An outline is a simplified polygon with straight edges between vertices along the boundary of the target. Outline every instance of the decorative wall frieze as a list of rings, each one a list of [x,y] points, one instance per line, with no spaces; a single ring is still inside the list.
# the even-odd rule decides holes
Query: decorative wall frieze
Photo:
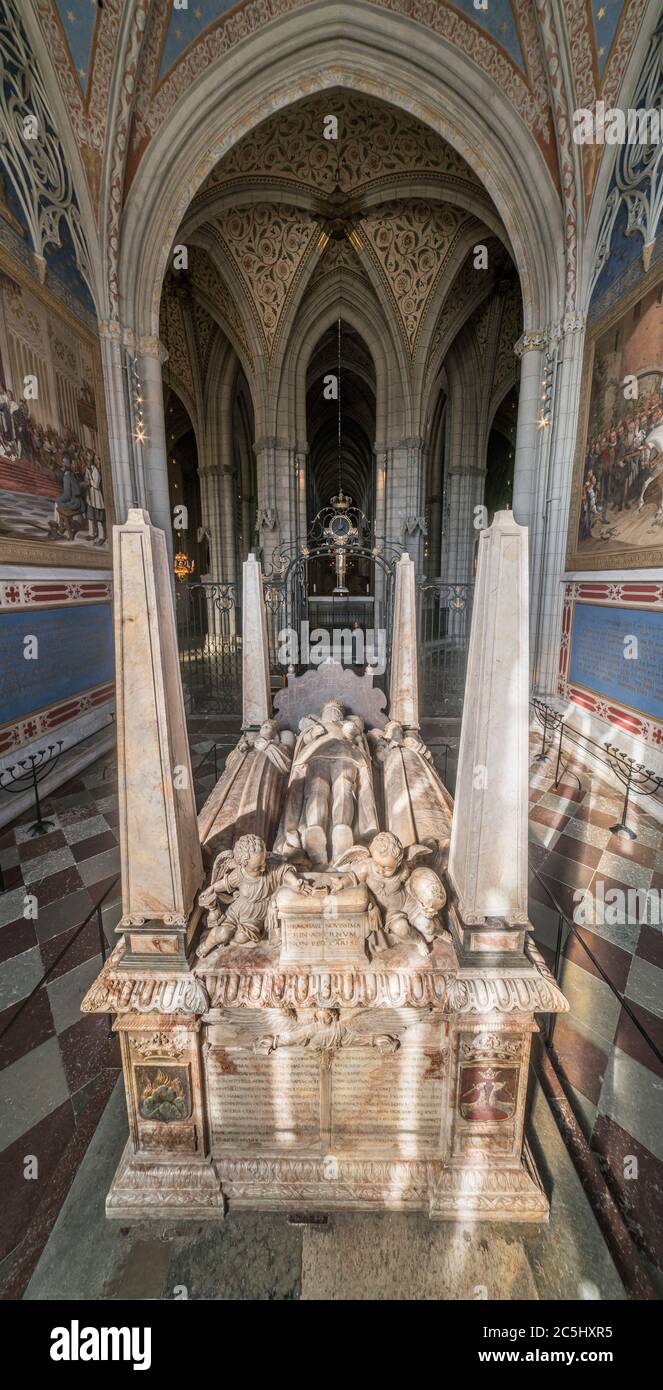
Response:
[[[42,281],[45,273],[45,251],[50,246],[60,246],[60,224],[66,224],[73,244],[77,267],[92,297],[94,280],[79,207],[66,157],[52,119],[47,90],[28,41],[16,0],[5,0],[0,18],[0,163],[6,171],[23,213]],[[36,122],[35,135],[26,138],[25,132],[31,120]]]
[[[642,242],[642,257],[644,272],[648,270],[663,211],[663,145],[660,141],[646,144],[628,141],[618,146],[614,174],[614,185],[606,200],[599,229],[589,292],[590,299],[605,264],[610,260],[613,234],[620,210],[626,208],[626,236],[639,236]],[[660,95],[663,84],[663,19],[652,40],[631,106],[637,111],[655,110],[660,106]]]

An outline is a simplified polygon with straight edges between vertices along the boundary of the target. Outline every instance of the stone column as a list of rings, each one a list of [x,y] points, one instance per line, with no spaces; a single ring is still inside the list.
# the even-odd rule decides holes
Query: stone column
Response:
[[[102,366],[105,390],[107,424],[116,516],[120,522],[124,521],[131,505],[144,505],[145,499],[142,487],[142,479],[137,479],[129,413],[127,375],[122,327],[118,321],[100,323],[99,330]]]
[[[166,432],[163,404],[162,365],[166,358],[165,350],[157,339],[140,339],[137,345],[139,357],[138,365],[142,390],[146,440],[141,446],[145,497],[147,506],[155,525],[163,530],[168,554],[172,569],[173,547],[173,533],[168,481]]]
[[[424,573],[424,541],[427,531],[424,508],[425,479],[426,471],[424,442],[421,438],[404,439],[389,451],[386,479],[386,540],[404,545],[415,563],[417,573]]]
[[[547,447],[547,428],[541,425],[543,415],[542,384],[546,358],[547,336],[543,330],[524,332],[513,349],[521,361],[521,368],[512,502],[514,517],[517,522],[530,528],[530,547],[533,554],[542,476],[542,456]]]
[[[266,613],[261,565],[254,554],[250,554],[243,567],[242,624],[242,729],[255,729],[272,716],[270,672]]]
[[[161,971],[184,967],[195,921],[194,902],[204,876],[198,835],[196,809],[178,657],[174,610],[170,600],[172,575],[164,533],[151,525],[147,511],[131,508],[125,525],[114,528],[114,612],[117,696],[118,784],[123,913],[118,929],[124,935],[127,947],[122,963],[128,968],[145,963]]]
[[[510,511],[497,512],[491,527],[481,532],[473,617],[471,629],[448,872],[463,929],[490,919],[501,919],[502,934],[487,929],[485,938],[475,931],[463,936],[461,949],[502,951],[522,946],[522,926],[527,923],[528,885],[528,579],[527,530],[516,523]],[[502,924],[522,925],[511,948]]]
[[[545,478],[540,489],[537,515],[536,542],[531,564],[532,574],[531,589],[532,681],[535,692],[550,696],[556,694],[563,605],[563,582],[571,490],[579,415],[579,405],[584,344],[584,320],[579,316],[566,319],[551,339],[557,346],[557,361],[550,427],[548,431]]]
[[[390,718],[400,723],[407,728],[419,729],[418,658],[416,589],[415,565],[410,556],[404,553],[396,566],[394,605],[390,670],[389,701]]]

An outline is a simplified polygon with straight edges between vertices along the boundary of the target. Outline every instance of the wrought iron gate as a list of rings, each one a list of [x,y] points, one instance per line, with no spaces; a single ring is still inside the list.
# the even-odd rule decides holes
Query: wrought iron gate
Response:
[[[233,582],[217,582],[203,580],[179,582],[176,589],[176,616],[180,667],[187,711],[192,714],[204,715],[221,714],[235,716],[241,715],[241,618],[238,586]]]
[[[272,683],[275,689],[284,684],[289,670],[299,674],[309,665],[310,653],[306,645],[314,633],[326,632],[340,644],[333,653],[344,664],[363,669],[366,659],[375,669],[375,685],[388,691],[394,576],[394,561],[358,546],[357,554],[371,559],[375,581],[372,596],[347,595],[327,598],[309,592],[309,563],[319,557],[315,548],[294,558],[264,577]],[[177,584],[176,599],[179,657],[187,710],[192,714],[241,716],[241,618],[238,586],[233,582],[202,581],[185,581]],[[458,717],[462,708],[471,617],[473,585],[424,580],[417,585],[421,715],[431,717]],[[286,642],[286,633],[295,637],[294,648]]]
[[[462,711],[472,608],[473,584],[450,584],[439,580],[424,580],[418,584],[418,632],[421,712],[429,717],[458,717]]]

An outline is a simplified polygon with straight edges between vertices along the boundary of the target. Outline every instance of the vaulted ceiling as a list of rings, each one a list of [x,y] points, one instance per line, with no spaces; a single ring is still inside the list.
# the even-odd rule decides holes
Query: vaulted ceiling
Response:
[[[170,0],[136,0],[134,26],[127,43],[118,43],[123,26],[124,0],[33,0],[78,141],[86,152],[86,164],[93,193],[99,193],[99,162],[114,90],[125,80],[132,95],[130,127],[121,133],[126,150],[125,191],[130,186],[151,140],[189,89],[215,61],[250,35],[294,8],[301,10],[314,0],[242,0],[190,0],[185,9],[174,6]],[[469,0],[367,0],[376,8],[385,8],[433,32],[445,42],[461,51],[511,103],[539,143],[554,178],[558,179],[555,131],[558,119],[558,94],[551,87],[544,18],[550,18],[550,0],[490,0],[482,9]],[[648,0],[555,0],[566,32],[576,105],[590,105],[599,98],[615,103]],[[590,191],[597,169],[588,161],[586,194]],[[113,71],[117,62],[123,66],[124,74]]]

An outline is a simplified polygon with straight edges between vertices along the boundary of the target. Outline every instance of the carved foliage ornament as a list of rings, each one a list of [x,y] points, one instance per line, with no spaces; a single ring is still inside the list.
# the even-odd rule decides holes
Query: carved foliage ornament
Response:
[[[20,19],[16,0],[4,0],[0,15],[0,160],[6,170],[26,221],[35,256],[43,261],[47,245],[61,246],[60,223],[65,222],[72,238],[77,266],[94,298],[93,277],[79,209],[66,159],[50,115],[50,102]],[[26,138],[26,131],[34,129],[34,138]]]

